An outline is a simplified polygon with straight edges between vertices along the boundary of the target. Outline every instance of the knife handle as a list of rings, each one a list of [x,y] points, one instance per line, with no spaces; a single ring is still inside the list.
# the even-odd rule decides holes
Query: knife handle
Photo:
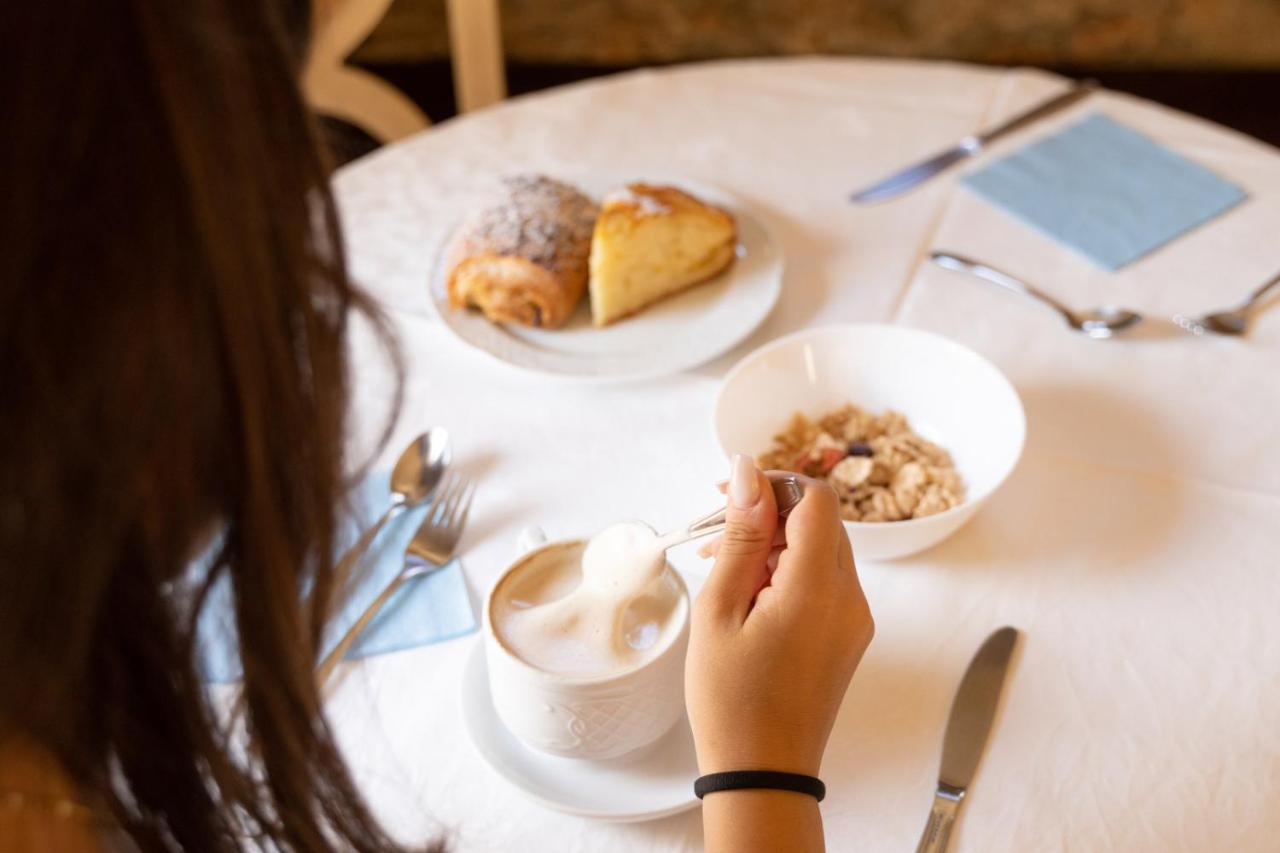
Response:
[[[936,791],[928,821],[915,853],[945,853],[953,826],[965,793],[964,790],[940,783]]]

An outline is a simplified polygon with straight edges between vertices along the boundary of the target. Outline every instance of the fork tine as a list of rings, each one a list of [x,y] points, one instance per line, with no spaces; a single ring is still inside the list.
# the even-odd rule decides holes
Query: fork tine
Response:
[[[455,488],[458,477],[456,472],[450,471],[444,478],[437,488],[436,496],[432,508],[432,514],[433,519],[439,520]]]
[[[459,515],[454,525],[456,533],[455,542],[459,539],[468,517],[469,512],[476,492],[476,483],[472,480],[468,484]]]
[[[466,493],[468,480],[465,475],[460,474],[453,484],[453,491],[449,495],[449,499],[440,512],[440,527],[446,535],[452,529],[458,513],[458,506],[462,501],[462,496]]]
[[[448,498],[450,491],[453,487],[453,482],[457,475],[453,472],[447,472],[435,490],[430,504],[420,526],[438,527],[441,510]]]
[[[455,526],[458,510],[470,487],[470,481],[465,477],[460,476],[454,492],[446,508],[446,514],[443,522],[446,527],[451,528]]]
[[[455,514],[448,528],[444,543],[448,554],[452,555],[461,537],[469,512],[475,492],[475,482],[467,482],[460,495]]]

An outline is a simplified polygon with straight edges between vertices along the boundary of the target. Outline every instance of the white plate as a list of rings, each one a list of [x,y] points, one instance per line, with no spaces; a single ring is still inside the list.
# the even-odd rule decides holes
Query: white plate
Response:
[[[603,761],[574,760],[547,755],[527,748],[508,731],[497,716],[492,703],[482,642],[475,642],[462,678],[461,709],[466,728],[479,754],[496,772],[527,796],[545,807],[574,815],[612,822],[636,822],[656,819],[682,812],[699,805],[692,788],[698,773],[691,730],[685,717],[655,744],[620,758]]]
[[[741,201],[724,191],[681,178],[657,178],[637,173],[627,177],[604,175],[570,176],[566,179],[597,200],[610,190],[641,179],[677,186],[728,210],[737,220],[739,240],[738,257],[726,271],[711,281],[660,302],[632,317],[603,328],[593,327],[586,297],[563,327],[553,330],[529,328],[513,324],[493,324],[477,312],[449,308],[442,264],[447,240],[438,248],[430,288],[431,304],[446,327],[460,340],[510,365],[560,377],[599,381],[650,378],[686,370],[710,360],[745,339],[768,315],[780,295],[783,264],[781,248],[762,223],[749,213]]]

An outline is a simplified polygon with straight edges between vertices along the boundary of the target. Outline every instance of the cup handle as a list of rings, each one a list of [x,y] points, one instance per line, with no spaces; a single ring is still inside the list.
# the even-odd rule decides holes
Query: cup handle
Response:
[[[534,526],[530,526],[521,530],[516,541],[516,547],[519,555],[526,554],[547,543],[547,537],[544,531],[540,527]]]

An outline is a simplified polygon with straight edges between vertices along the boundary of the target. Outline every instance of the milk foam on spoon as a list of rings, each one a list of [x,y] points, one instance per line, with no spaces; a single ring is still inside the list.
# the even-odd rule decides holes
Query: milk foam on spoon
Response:
[[[638,522],[623,522],[601,530],[583,547],[563,551],[557,559],[544,561],[529,568],[527,576],[516,578],[509,593],[501,596],[494,611],[495,627],[507,646],[518,656],[538,668],[574,675],[601,674],[630,668],[655,654],[668,643],[663,641],[679,627],[680,589],[667,574],[666,551],[671,537],[659,537],[650,527]]]

